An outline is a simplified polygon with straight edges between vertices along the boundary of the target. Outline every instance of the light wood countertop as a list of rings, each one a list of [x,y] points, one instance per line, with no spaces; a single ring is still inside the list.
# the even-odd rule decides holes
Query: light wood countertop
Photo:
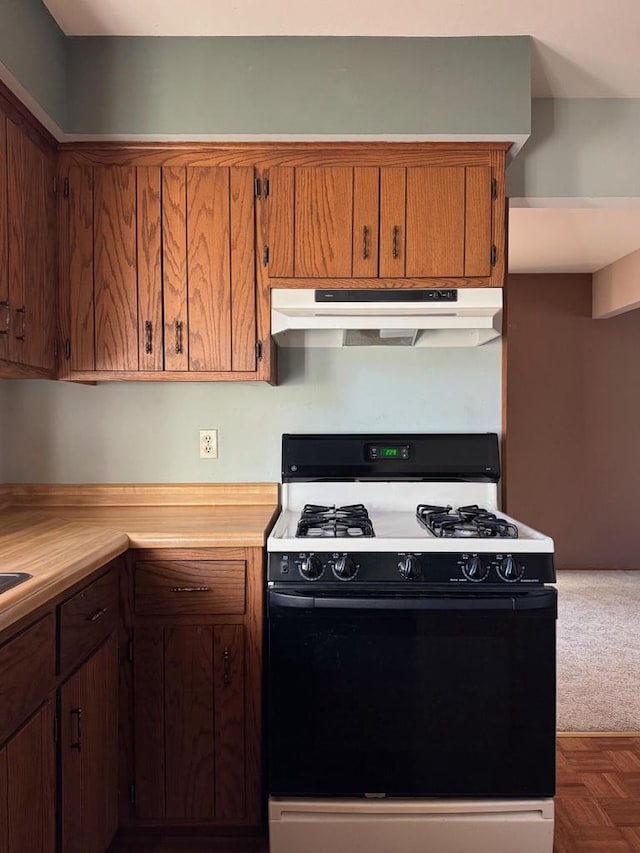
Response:
[[[278,508],[277,484],[222,484],[218,486],[152,486],[3,486],[4,505],[0,504],[0,572],[28,572],[33,578],[0,595],[0,632],[20,620],[130,548],[189,548],[262,547]]]
[[[97,527],[53,517],[39,510],[4,508],[0,513],[0,572],[27,572],[33,577],[0,595],[0,631],[12,625],[128,549],[129,541],[126,533],[104,527]]]

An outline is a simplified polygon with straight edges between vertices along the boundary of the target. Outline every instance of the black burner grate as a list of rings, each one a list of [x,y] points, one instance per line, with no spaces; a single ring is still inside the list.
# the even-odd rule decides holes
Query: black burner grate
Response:
[[[308,504],[304,506],[297,528],[296,536],[313,538],[322,537],[374,537],[374,530],[366,509],[363,504],[348,505],[339,507]]]
[[[417,508],[416,514],[419,522],[437,537],[455,537],[502,538],[518,538],[518,529],[516,525],[504,519],[499,518],[493,513],[476,505],[464,506],[454,510],[450,505],[444,506],[425,505],[421,504]]]

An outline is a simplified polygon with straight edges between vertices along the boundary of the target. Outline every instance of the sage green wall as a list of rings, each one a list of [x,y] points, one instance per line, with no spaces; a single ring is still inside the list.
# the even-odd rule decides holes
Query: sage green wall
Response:
[[[321,37],[217,37],[213,38],[79,37],[69,38],[68,132],[90,134],[397,134],[528,134],[530,114],[530,39],[525,36],[508,37],[434,38]]]
[[[66,64],[67,53],[66,38],[41,0],[0,0],[0,61],[30,94],[48,115],[61,127],[66,126],[67,89]]]
[[[500,431],[501,344],[499,340],[474,349],[361,350],[280,350],[280,386],[274,387],[261,383],[105,383],[92,387],[40,381],[0,382],[0,417],[5,423],[3,450],[5,482],[177,482],[280,481],[280,441],[282,432],[417,431]],[[198,459],[198,429],[218,428],[220,460]]]
[[[509,168],[507,175],[507,194],[512,197],[640,197],[640,99],[536,99],[532,100],[531,134],[521,153]]]

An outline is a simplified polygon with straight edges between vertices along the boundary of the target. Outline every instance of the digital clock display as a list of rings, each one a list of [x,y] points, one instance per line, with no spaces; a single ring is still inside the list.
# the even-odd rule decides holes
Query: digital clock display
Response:
[[[409,445],[383,445],[371,444],[366,447],[366,458],[371,461],[388,460],[409,460],[410,452]]]

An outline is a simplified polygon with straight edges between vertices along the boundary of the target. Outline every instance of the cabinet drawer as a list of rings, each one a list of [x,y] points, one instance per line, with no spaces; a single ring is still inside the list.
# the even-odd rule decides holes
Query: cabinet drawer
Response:
[[[245,561],[198,560],[194,561],[139,561],[136,565],[136,580],[135,601],[136,613],[142,615],[196,615],[223,614],[242,615],[245,611]]]
[[[23,632],[0,647],[0,744],[4,741],[38,706],[52,691],[55,685],[55,617],[50,613]]]
[[[114,630],[117,620],[118,594],[117,577],[115,572],[111,570],[94,581],[60,606],[59,613],[60,646],[59,671],[64,674],[87,657],[91,650],[98,646]]]

